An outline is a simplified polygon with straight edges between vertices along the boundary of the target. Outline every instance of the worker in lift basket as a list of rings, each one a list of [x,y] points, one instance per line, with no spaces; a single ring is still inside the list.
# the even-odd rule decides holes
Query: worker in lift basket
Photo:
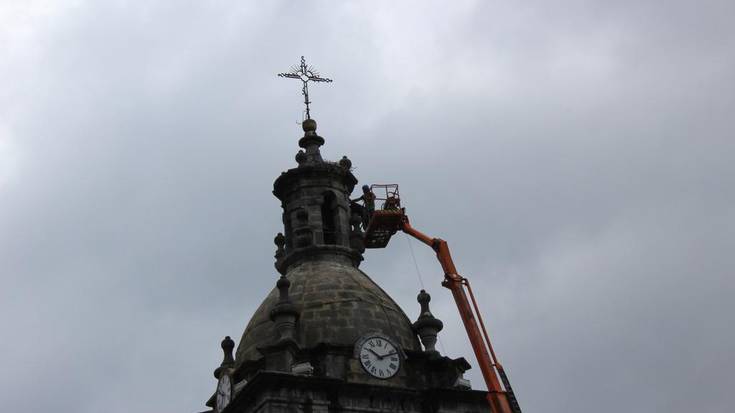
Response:
[[[370,189],[369,185],[362,185],[363,195],[358,198],[351,201],[352,202],[356,202],[363,201],[364,207],[362,219],[363,221],[363,228],[366,229],[368,225],[370,218],[375,210],[375,202],[376,196]]]

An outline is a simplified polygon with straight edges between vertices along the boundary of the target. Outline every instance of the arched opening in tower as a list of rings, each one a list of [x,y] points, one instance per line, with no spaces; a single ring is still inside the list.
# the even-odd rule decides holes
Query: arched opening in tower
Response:
[[[336,198],[334,192],[329,191],[325,192],[323,202],[321,208],[322,226],[324,242],[326,244],[336,244]]]

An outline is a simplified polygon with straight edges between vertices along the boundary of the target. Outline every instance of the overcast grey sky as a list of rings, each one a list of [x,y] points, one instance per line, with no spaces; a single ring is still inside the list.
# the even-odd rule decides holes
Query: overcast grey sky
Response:
[[[450,242],[459,270],[473,281],[499,357],[507,368],[524,412],[728,412],[733,406],[735,255],[735,4],[731,1],[496,1],[407,2],[3,1],[0,11],[0,410],[38,412],[196,412],[215,388],[212,371],[221,361],[220,339],[226,334],[238,338],[257,305],[275,283],[272,236],[281,229],[279,204],[271,194],[273,178],[295,164],[302,112],[299,83],[274,76],[297,63],[302,54],[335,83],[312,88],[313,111],[330,160],[348,154],[362,183],[398,182],[414,226]],[[384,250],[370,250],[362,267],[399,302],[412,320],[419,313],[415,297],[420,287],[407,239],[400,235]],[[440,287],[441,272],[428,248],[412,244],[436,316],[445,321],[439,350],[471,361],[474,387],[483,386],[449,293]]]

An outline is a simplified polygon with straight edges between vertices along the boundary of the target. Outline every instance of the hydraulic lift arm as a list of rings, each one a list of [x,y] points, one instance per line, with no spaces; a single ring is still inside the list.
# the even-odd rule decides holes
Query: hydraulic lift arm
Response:
[[[445,278],[442,285],[451,291],[463,322],[488,390],[487,398],[493,413],[522,413],[518,404],[506,375],[494,352],[469,283],[467,279],[459,275],[454,264],[446,241],[438,238],[433,238],[413,228],[410,224],[407,216],[402,213],[400,229],[404,232],[432,248],[435,252],[445,274]],[[503,382],[505,390],[501,386],[498,375]],[[470,294],[471,304],[466,293]]]

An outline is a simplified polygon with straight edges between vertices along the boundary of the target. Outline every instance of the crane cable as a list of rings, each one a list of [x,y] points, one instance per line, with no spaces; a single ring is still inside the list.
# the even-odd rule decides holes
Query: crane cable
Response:
[[[412,258],[416,272],[416,274],[422,289],[426,290],[422,277],[415,255],[411,238],[407,234],[403,233],[404,237],[407,241]],[[437,335],[437,339],[444,355],[446,356],[447,353],[440,336]]]
[[[421,286],[421,288],[425,290],[425,286],[422,277],[421,273],[418,266],[413,247],[412,246],[411,240],[404,232],[403,234],[404,236],[407,241],[409,247],[413,262],[419,282]]]

